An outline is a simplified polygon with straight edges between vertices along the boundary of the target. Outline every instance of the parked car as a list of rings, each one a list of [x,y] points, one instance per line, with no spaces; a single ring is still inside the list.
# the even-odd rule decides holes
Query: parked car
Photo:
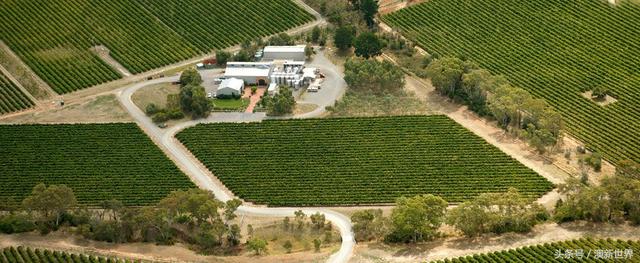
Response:
[[[213,92],[208,92],[207,94],[207,98],[213,98],[215,96]]]
[[[317,86],[310,86],[307,88],[307,92],[317,92],[319,91],[319,87]]]

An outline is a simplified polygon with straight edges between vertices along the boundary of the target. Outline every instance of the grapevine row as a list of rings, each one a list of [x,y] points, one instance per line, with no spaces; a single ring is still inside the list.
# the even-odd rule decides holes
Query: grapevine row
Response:
[[[201,53],[234,45],[246,40],[279,32],[309,22],[313,17],[290,0],[265,1],[255,0],[228,1],[224,0],[154,1],[143,0],[129,1],[125,0],[103,1],[77,0],[8,0],[0,2],[0,23],[1,39],[31,68],[59,94],[67,93],[120,78],[120,74],[90,50],[93,46],[104,45],[110,50],[110,55],[132,73],[139,73],[187,59]]]
[[[53,263],[63,262],[74,263],[119,263],[142,262],[105,257],[97,257],[92,255],[76,254],[64,252],[47,250],[48,249],[34,249],[20,246],[18,247],[7,247],[2,249],[0,255],[0,263],[11,263],[30,262]]]
[[[192,188],[193,184],[152,142],[135,124],[88,124],[84,125],[0,125],[0,157],[0,195],[0,199],[19,204],[37,183],[54,184],[64,184],[72,188],[79,202],[88,205],[96,205],[102,200],[117,199],[128,205],[136,206],[153,204],[174,190]]]
[[[396,28],[430,52],[442,55],[455,55],[472,60],[496,74],[503,74],[514,84],[527,90],[537,97],[543,98],[562,113],[568,130],[571,134],[612,161],[624,159],[640,161],[640,102],[640,42],[636,41],[640,31],[640,24],[627,22],[640,20],[640,6],[622,1],[619,6],[612,7],[605,1],[577,0],[568,2],[559,0],[527,1],[508,0],[502,1],[434,0],[399,11],[383,17],[384,21]],[[581,94],[596,87],[605,87],[618,102],[605,106],[601,106]]]
[[[485,254],[481,254],[437,261],[434,263],[465,263],[472,262],[476,263],[505,262],[532,262],[530,263],[562,262],[640,262],[640,242],[628,240],[597,239],[589,238],[570,240],[552,243],[547,243],[519,248],[494,252]]]
[[[34,102],[27,96],[12,82],[5,76],[0,72],[0,115],[29,108],[34,106]]]
[[[552,185],[543,178],[445,116],[406,116],[396,117],[319,119],[307,120],[270,120],[259,123],[239,124],[232,123],[199,125],[179,133],[176,137],[238,196],[249,201],[276,206],[337,205],[392,203],[397,197],[431,193],[441,196],[451,202],[461,202],[487,192],[504,192],[510,187],[515,187],[528,197],[538,197],[551,189]]]

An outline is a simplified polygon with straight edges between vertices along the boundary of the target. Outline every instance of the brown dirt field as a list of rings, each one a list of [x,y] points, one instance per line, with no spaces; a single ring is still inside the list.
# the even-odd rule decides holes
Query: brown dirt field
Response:
[[[90,98],[89,99],[71,104],[67,104],[63,107],[57,106],[51,106],[41,111],[30,111],[23,114],[11,116],[6,118],[0,119],[0,123],[17,123],[21,124],[28,123],[99,123],[122,122],[131,122],[133,120],[120,104],[114,94],[108,94]]]
[[[500,235],[488,235],[476,238],[452,237],[417,245],[389,245],[381,243],[359,243],[356,248],[355,255],[350,262],[422,262],[489,252],[514,248],[548,242],[554,242],[585,237],[623,239],[640,240],[640,228],[627,225],[596,224],[583,222],[575,222],[559,225],[554,223],[550,223],[536,226],[532,232],[527,234],[517,234],[511,233]]]
[[[297,103],[294,110],[293,114],[296,115],[308,113],[313,111],[318,108],[318,105],[309,103]]]
[[[592,91],[587,91],[581,94],[581,95],[585,98],[599,105],[600,106],[607,106],[614,103],[618,101],[617,99],[613,97],[608,95],[602,100],[597,100],[592,98]]]
[[[166,99],[168,94],[177,94],[181,91],[179,85],[174,85],[170,83],[159,83],[161,84],[150,85],[140,89],[133,94],[131,98],[136,106],[144,111],[144,110],[148,104],[153,103],[162,108],[166,107],[167,101]]]

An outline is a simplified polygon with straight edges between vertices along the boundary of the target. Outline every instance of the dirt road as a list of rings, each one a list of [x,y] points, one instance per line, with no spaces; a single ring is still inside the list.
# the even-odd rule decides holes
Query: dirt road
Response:
[[[221,113],[213,114],[207,119],[185,122],[167,129],[158,128],[133,102],[131,96],[138,90],[146,86],[160,83],[177,81],[178,76],[172,76],[136,84],[118,92],[118,98],[124,107],[141,127],[164,152],[201,188],[209,190],[222,202],[235,198],[231,192],[201,163],[180,143],[174,138],[175,134],[184,129],[201,123],[224,122],[243,122],[260,121],[266,117],[263,113]],[[255,216],[276,217],[293,216],[295,211],[301,210],[306,214],[323,213],[328,221],[332,222],[340,231],[342,243],[339,251],[330,256],[327,262],[347,262],[351,256],[355,245],[355,241],[350,220],[347,216],[331,210],[322,208],[305,208],[291,207],[269,208],[244,204],[237,209],[240,214]]]

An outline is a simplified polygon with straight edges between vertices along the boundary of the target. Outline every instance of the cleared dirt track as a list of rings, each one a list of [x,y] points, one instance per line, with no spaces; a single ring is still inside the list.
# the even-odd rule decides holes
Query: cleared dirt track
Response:
[[[265,118],[265,114],[239,113],[228,113],[212,114],[208,119],[186,122],[164,130],[157,127],[133,102],[130,96],[138,90],[146,86],[161,83],[177,81],[179,76],[172,76],[133,85],[118,93],[118,98],[124,107],[142,128],[152,139],[200,188],[212,191],[219,200],[226,201],[234,198],[233,194],[221,183],[188,151],[174,138],[175,134],[184,129],[200,123],[223,122],[240,122],[259,121]],[[245,204],[239,207],[238,212],[246,215],[272,217],[294,216],[294,211],[301,210],[306,214],[321,213],[325,214],[326,219],[339,229],[342,241],[341,247],[339,251],[330,256],[327,262],[347,262],[352,255],[355,243],[351,222],[348,217],[340,213],[326,209],[316,208],[305,208],[289,207],[271,208],[249,205]]]

